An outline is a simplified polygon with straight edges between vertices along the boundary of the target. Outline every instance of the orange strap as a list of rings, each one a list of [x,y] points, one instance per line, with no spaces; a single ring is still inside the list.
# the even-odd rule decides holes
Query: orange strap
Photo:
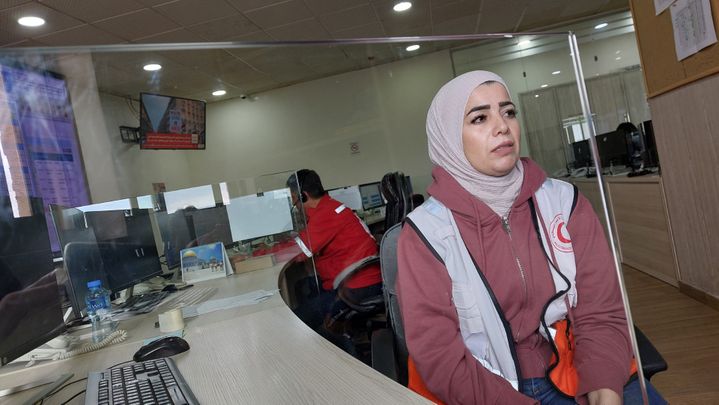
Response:
[[[575,397],[578,391],[579,380],[577,371],[574,365],[574,350],[575,348],[573,330],[566,319],[557,322],[553,325],[557,332],[554,339],[555,345],[559,354],[559,362],[555,354],[552,355],[551,364],[557,364],[550,368],[547,373],[549,379],[553,384],[557,390],[570,397]],[[632,359],[630,366],[630,376],[637,372],[637,367],[636,360]]]
[[[436,404],[443,404],[443,402],[436,397],[433,393],[429,391],[416,368],[416,367],[410,355],[408,358],[408,387],[415,392]]]

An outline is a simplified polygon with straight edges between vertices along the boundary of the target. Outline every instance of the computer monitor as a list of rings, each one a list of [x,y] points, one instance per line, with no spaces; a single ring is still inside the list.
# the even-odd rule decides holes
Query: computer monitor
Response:
[[[385,203],[380,190],[380,182],[374,182],[360,185],[359,190],[362,200],[362,208],[365,210],[376,208],[383,206]]]
[[[645,167],[655,167],[659,166],[659,161],[653,127],[651,120],[647,120],[640,125],[641,131],[643,135],[645,154],[644,158],[645,160]]]
[[[234,243],[231,232],[227,210],[226,206],[220,204],[212,208],[199,209],[194,211],[188,211],[187,214],[191,220],[195,235],[194,244],[198,245],[203,245],[218,242],[223,243],[226,247],[230,246]]]
[[[607,168],[611,166],[624,166],[628,164],[626,137],[623,131],[613,131],[595,136],[602,167]]]
[[[150,217],[150,211],[145,209],[129,209],[131,210],[85,212],[87,225],[94,231],[108,283],[108,288],[113,292],[118,292],[148,279],[162,274],[162,270],[152,228]]]
[[[56,273],[53,268],[52,253],[46,220],[43,212],[34,212],[32,216],[15,218],[10,207],[10,197],[0,197],[0,366],[4,365],[62,333],[65,329],[62,313],[61,295]]]
[[[590,166],[593,160],[592,159],[590,147],[589,140],[583,140],[576,142],[572,143],[572,147],[574,155],[574,168],[577,169]]]
[[[361,210],[363,206],[362,201],[362,197],[359,190],[359,186],[353,185],[355,186],[350,186],[332,189],[327,191],[330,197],[342,203],[347,207],[355,211]]]
[[[164,254],[168,268],[172,269],[180,265],[180,251],[189,246],[192,241],[196,239],[191,216],[187,216],[182,208],[169,214],[165,211],[160,211],[155,213],[161,237],[164,247]]]
[[[104,286],[115,293],[162,273],[161,267],[149,216],[149,210],[136,209],[113,211],[93,211],[83,212],[75,208],[51,206],[51,212],[63,251],[64,267],[68,280],[66,284],[69,299],[76,317],[82,317],[85,306],[85,297],[87,290],[87,282],[100,279]]]

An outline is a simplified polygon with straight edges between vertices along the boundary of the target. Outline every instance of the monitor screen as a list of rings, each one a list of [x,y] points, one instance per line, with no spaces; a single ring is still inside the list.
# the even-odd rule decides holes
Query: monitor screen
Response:
[[[617,166],[624,166],[628,163],[626,136],[622,131],[613,131],[595,136],[602,167],[607,168],[612,165]]]
[[[100,280],[104,286],[115,293],[162,273],[161,267],[152,229],[149,210],[136,209],[115,211],[93,211],[83,212],[78,209],[52,206],[51,210],[63,251],[64,265],[68,277],[67,287],[69,298],[76,317],[81,317],[85,306],[84,300],[87,289],[87,281]]]
[[[259,195],[249,195],[231,199],[226,207],[233,241],[244,241],[281,233],[293,230],[292,205],[289,187],[265,192]]]
[[[355,211],[358,211],[362,209],[362,197],[359,190],[359,187],[355,185],[356,186],[351,186],[333,189],[327,191],[330,196],[334,199],[342,203],[347,207]]]
[[[63,332],[65,327],[63,320],[60,289],[53,266],[51,247],[44,213],[35,213],[31,216],[15,218],[8,197],[3,197],[0,206],[0,365],[4,365],[42,344]]]
[[[89,203],[89,194],[70,96],[63,76],[55,73],[0,64],[0,125],[3,141],[3,158],[0,164],[0,195],[33,196],[43,199],[41,205],[58,204],[66,206],[81,206]],[[14,214],[19,217],[30,215],[27,197],[16,197],[11,201]],[[58,252],[60,248],[55,231],[49,233],[52,250]],[[47,227],[52,230],[52,219],[46,209],[45,215]]]
[[[191,218],[196,237],[193,243],[198,246],[217,242],[221,242],[224,246],[229,246],[234,243],[231,232],[227,210],[223,204],[216,207],[202,209],[186,212]]]
[[[141,149],[205,149],[206,137],[205,131],[206,125],[206,105],[204,101],[147,93],[140,93],[140,143]]]
[[[359,190],[362,200],[362,209],[367,210],[377,208],[384,205],[385,203],[380,190],[380,182],[376,182],[372,183],[364,184],[359,186]]]
[[[592,160],[589,142],[588,140],[583,140],[576,142],[572,143],[572,147],[574,155],[574,168],[576,169],[589,166],[592,164]]]

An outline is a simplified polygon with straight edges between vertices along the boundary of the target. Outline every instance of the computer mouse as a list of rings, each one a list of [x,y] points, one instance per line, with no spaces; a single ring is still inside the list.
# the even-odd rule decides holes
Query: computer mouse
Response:
[[[173,356],[186,351],[190,349],[189,344],[182,338],[175,336],[169,336],[151,342],[143,346],[134,354],[133,359],[136,362],[140,362]]]

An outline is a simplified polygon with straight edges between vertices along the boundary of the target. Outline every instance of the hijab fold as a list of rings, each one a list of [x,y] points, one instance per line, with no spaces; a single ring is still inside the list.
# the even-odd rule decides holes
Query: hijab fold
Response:
[[[431,103],[427,118],[426,129],[428,136],[429,157],[432,163],[445,169],[464,189],[487,205],[501,217],[507,216],[520,190],[523,179],[523,166],[519,158],[513,170],[503,176],[492,176],[477,171],[469,162],[464,152],[462,134],[465,108],[470,95],[478,85],[491,81],[497,82],[508,88],[502,78],[492,72],[482,71],[474,71],[460,75],[444,85],[438,92]]]

